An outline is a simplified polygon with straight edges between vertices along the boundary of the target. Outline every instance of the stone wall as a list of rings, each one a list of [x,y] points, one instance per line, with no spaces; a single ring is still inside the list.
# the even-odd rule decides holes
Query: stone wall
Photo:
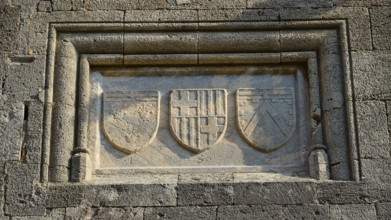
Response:
[[[391,219],[391,147],[390,143],[391,119],[391,37],[391,2],[387,0],[275,0],[153,0],[149,1],[133,0],[53,0],[49,1],[29,0],[1,0],[0,5],[0,154],[0,207],[1,219],[223,219]],[[50,41],[56,37],[52,27],[65,23],[75,27],[63,31],[83,30],[83,24],[94,23],[95,32],[100,32],[99,24],[104,23],[113,26],[111,30],[117,32],[118,24],[136,23],[142,27],[154,24],[169,24],[173,22],[187,24],[243,22],[247,24],[253,22],[261,22],[267,30],[267,24],[278,24],[296,31],[303,27],[315,29],[326,29],[338,22],[340,35],[346,43],[347,51],[342,51],[345,65],[344,70],[347,74],[344,78],[352,92],[347,91],[344,106],[330,106],[330,112],[352,105],[351,112],[340,118],[333,116],[331,122],[325,124],[330,134],[339,133],[337,122],[351,120],[352,129],[350,136],[349,161],[331,161],[329,166],[335,170],[344,170],[337,167],[350,167],[350,179],[342,178],[336,171],[331,180],[319,180],[293,177],[287,179],[279,174],[235,174],[230,173],[208,174],[152,175],[147,178],[135,175],[129,180],[110,180],[73,182],[69,181],[51,181],[47,176],[49,167],[48,158],[56,157],[45,146],[52,146],[53,142],[47,143],[47,109],[56,103],[48,102],[48,90],[53,89],[50,85],[51,57],[59,51],[51,50]],[[286,44],[283,48],[294,53],[299,46]],[[336,158],[345,152],[334,152]],[[272,40],[282,43],[280,38]],[[279,37],[283,29],[278,29]],[[332,139],[337,144],[340,139]],[[110,30],[106,25],[103,30]]]

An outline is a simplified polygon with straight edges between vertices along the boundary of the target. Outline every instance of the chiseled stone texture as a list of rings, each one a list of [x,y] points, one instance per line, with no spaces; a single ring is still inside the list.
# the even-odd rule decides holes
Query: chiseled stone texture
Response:
[[[218,10],[198,10],[199,21],[256,21],[269,20],[267,21],[279,20],[279,9],[239,9],[241,10],[235,9],[228,9],[222,10],[216,9]]]
[[[15,39],[18,36],[20,27],[19,28],[20,20],[20,8],[18,7],[13,7],[9,5],[0,5],[0,45],[1,51],[0,49],[0,54],[6,52],[13,52],[16,48],[17,45]]]
[[[6,164],[6,184],[7,184],[5,196],[6,199],[5,204],[5,212],[7,215],[20,216],[42,216],[46,213],[45,204],[45,197],[46,195],[45,188],[39,184],[39,172],[38,165],[28,164],[17,162],[10,162]]]
[[[380,220],[386,220],[390,218],[391,214],[391,203],[380,203],[376,205],[377,218]]]
[[[376,219],[376,212],[375,207],[374,205],[360,204],[350,204],[348,205],[331,205],[330,208],[330,219],[336,220],[339,219],[354,219],[359,220]]]
[[[214,1],[206,0],[167,0],[167,6],[165,6],[169,9],[224,9],[237,8],[246,8],[246,0],[212,0]]]
[[[215,219],[217,207],[210,206],[206,207],[193,206],[190,206],[186,207],[167,207],[147,208],[145,209],[144,218],[145,220],[160,219],[173,219],[171,220],[178,219],[186,219],[191,220],[189,219],[200,220],[208,220]]]
[[[174,21],[178,22],[191,21],[197,21],[198,19],[198,14],[197,10],[127,10],[125,16],[125,21],[139,22],[152,21],[156,21],[160,22],[167,21]]]
[[[17,101],[21,101],[42,100],[43,102],[44,96],[44,84],[46,61],[46,56],[40,55],[42,56],[33,56],[11,57],[9,63],[9,71],[7,76],[5,80],[4,92],[8,97],[9,100]]]
[[[367,159],[390,158],[390,149],[389,136],[387,122],[386,107],[385,102],[381,101],[361,101],[356,104],[357,114],[358,130],[360,157]]]
[[[330,0],[318,0],[314,1],[300,0],[247,0],[247,7],[250,8],[288,8],[309,7],[325,7],[327,8],[332,6],[332,1]]]
[[[363,180],[372,182],[381,183],[390,183],[391,179],[391,159],[389,158],[387,159],[363,159],[361,160],[362,168],[362,176]]]
[[[362,100],[372,100],[387,99],[391,96],[389,79],[391,78],[391,54],[386,51],[370,51],[366,52],[352,52],[352,65],[353,75],[355,94],[357,99]]]
[[[176,206],[176,194],[175,185],[171,184],[126,184],[104,185],[96,185],[77,184],[73,185],[67,185],[51,186],[46,199],[46,206],[52,208],[75,206],[79,205],[84,201],[96,207],[99,206],[111,207],[126,206]]]
[[[214,205],[229,204],[233,204],[233,200],[234,194],[232,184],[216,183],[206,183],[204,184],[180,184],[177,188],[178,205]]]
[[[310,183],[293,182],[277,183],[269,182],[271,183],[236,183],[234,186],[235,197],[234,198],[234,204],[263,205],[278,205],[301,204],[309,204],[313,203],[317,200],[315,192],[314,185]]]
[[[23,126],[24,122],[24,104],[19,102],[13,103],[6,102],[7,98],[5,95],[2,95],[0,101],[0,143],[2,143],[0,150],[0,161],[2,165],[8,160],[19,160],[20,158],[21,150],[23,142],[24,132]]]
[[[292,205],[282,206],[272,205],[268,206],[250,205],[237,205],[235,206],[220,206],[217,211],[217,219],[225,220],[248,219],[260,220],[265,219],[325,219],[329,218],[329,205],[297,205],[299,206]]]
[[[337,6],[341,6],[358,7],[363,7],[380,6],[386,6],[391,5],[391,2],[388,0],[333,0],[333,4]]]
[[[371,10],[371,21],[372,25],[373,41],[374,49],[383,50],[391,50],[391,41],[390,37],[391,31],[391,18],[390,20],[391,12],[391,7],[373,7]]]

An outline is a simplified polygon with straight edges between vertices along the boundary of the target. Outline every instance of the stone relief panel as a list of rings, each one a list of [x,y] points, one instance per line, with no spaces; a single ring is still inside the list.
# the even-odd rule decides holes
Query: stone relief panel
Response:
[[[55,23],[51,24],[48,48],[45,101],[45,115],[42,154],[42,181],[58,182],[83,181],[106,176],[140,173],[152,173],[274,172],[295,175],[310,176],[319,180],[331,179],[340,180],[360,179],[354,112],[353,92],[352,88],[345,20],[324,21],[250,22],[150,23]],[[189,130],[173,129],[171,118],[181,117],[181,112],[170,114],[172,94],[183,90],[206,91],[225,91],[225,116],[214,118],[209,115],[196,127],[187,118],[188,127],[195,127],[195,131],[207,131],[207,137],[200,138],[202,144],[190,143],[194,139]],[[239,99],[246,89],[262,95],[275,93],[259,90],[274,90],[278,88],[289,88],[292,101],[267,98],[254,99],[240,106]],[[144,92],[158,93],[159,97],[150,103],[126,97],[119,104],[104,97],[111,93],[136,94]],[[147,117],[139,115],[151,107],[157,110]],[[172,38],[172,32],[183,37]],[[131,127],[144,127],[144,123],[147,127],[135,130]],[[130,135],[133,131],[142,135]],[[183,45],[178,48],[171,45]]]
[[[189,89],[187,90],[175,90],[171,92],[170,113],[170,126],[174,136],[182,146],[196,152],[201,152],[213,146],[221,140],[225,132],[227,125],[226,96],[226,90],[222,89],[210,89],[206,90],[200,89]]]
[[[252,146],[262,151],[267,152],[275,150],[283,145],[289,140],[292,135],[295,128],[296,116],[295,109],[296,111],[294,94],[292,88],[274,88],[272,89],[239,89],[237,92],[237,119],[240,132],[244,139]]]
[[[172,173],[181,172],[285,172],[304,176],[308,174],[308,152],[310,125],[308,94],[308,83],[301,69],[296,67],[240,66],[206,66],[202,67],[143,67],[121,68],[97,68],[92,70],[90,79],[91,89],[91,99],[89,127],[89,147],[92,153],[93,171],[96,176],[142,172]],[[299,95],[305,98],[295,100]]]

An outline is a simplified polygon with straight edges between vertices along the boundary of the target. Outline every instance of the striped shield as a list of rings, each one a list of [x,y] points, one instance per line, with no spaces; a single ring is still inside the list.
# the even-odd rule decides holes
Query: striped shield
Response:
[[[225,132],[227,125],[227,105],[226,90],[222,89],[185,89],[183,90],[173,90],[171,94],[170,109],[170,127],[174,137],[181,145],[190,150],[196,152],[202,152],[216,144],[221,140]]]
[[[159,110],[160,106],[159,93],[158,91],[110,91],[103,94],[103,114],[102,121],[103,132],[107,140],[117,149],[125,153],[132,153],[140,149],[150,143],[155,136],[157,132],[159,120]]]
[[[237,122],[242,137],[253,147],[264,152],[270,152],[277,149],[289,140],[293,133],[296,121],[295,106],[295,100],[292,88],[275,88],[273,89],[239,89],[237,92]]]

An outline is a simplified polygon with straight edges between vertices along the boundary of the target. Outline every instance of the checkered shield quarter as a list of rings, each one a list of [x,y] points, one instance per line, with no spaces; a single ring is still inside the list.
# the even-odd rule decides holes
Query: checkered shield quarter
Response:
[[[171,91],[170,102],[170,128],[175,139],[184,147],[194,152],[201,152],[206,150],[217,144],[223,137],[227,126],[227,92],[223,89],[179,89]]]

